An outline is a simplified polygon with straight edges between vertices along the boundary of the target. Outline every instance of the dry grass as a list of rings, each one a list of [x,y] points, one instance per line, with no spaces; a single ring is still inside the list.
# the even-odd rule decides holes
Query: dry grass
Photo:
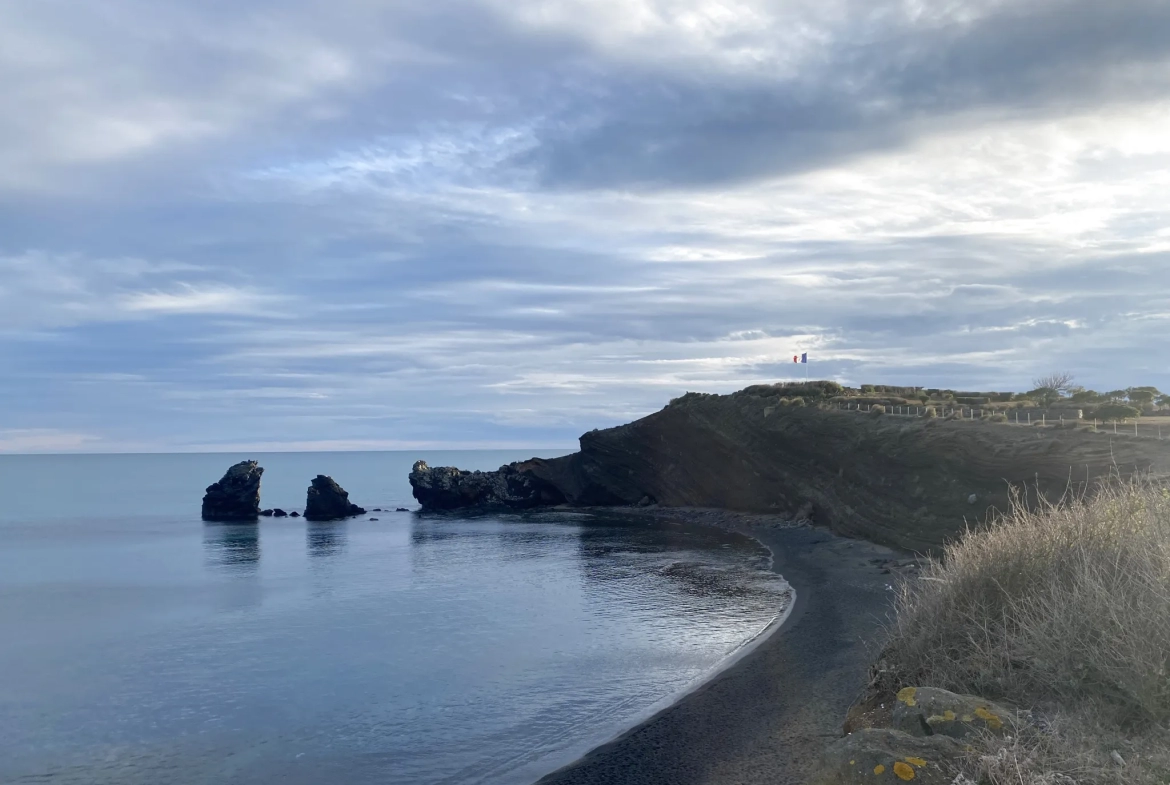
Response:
[[[1170,782],[1170,745],[1161,724],[1170,721],[1170,490],[1147,481],[1109,486],[1093,497],[1030,511],[1021,503],[985,531],[972,532],[945,550],[944,561],[929,565],[919,582],[902,587],[885,657],[886,665],[901,683],[938,686],[960,692],[978,694],[1026,708],[1045,706],[1054,723],[1050,731],[1003,742],[984,739],[977,772],[984,782],[999,784]],[[1112,736],[1136,745],[1123,768],[1096,741]]]

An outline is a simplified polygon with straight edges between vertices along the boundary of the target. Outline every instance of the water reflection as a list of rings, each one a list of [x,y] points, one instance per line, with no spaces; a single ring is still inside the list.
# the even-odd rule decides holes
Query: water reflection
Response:
[[[206,523],[204,529],[204,538],[203,543],[206,560],[209,566],[254,572],[258,566],[260,556],[259,529],[258,524],[224,524]]]
[[[344,522],[335,522],[313,523],[307,523],[306,536],[307,551],[310,557],[327,557],[335,555],[344,549],[347,538],[347,529]]]

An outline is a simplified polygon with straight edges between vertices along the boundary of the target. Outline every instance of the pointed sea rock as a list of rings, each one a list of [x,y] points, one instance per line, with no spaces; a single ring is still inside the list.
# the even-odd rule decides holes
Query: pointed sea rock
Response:
[[[221,480],[207,488],[202,504],[202,518],[206,521],[249,522],[256,521],[260,515],[260,486],[263,469],[255,460],[241,462],[229,468]]]
[[[318,475],[312,482],[308,489],[304,517],[311,521],[323,521],[336,520],[366,513],[365,509],[349,502],[348,493],[329,476]]]

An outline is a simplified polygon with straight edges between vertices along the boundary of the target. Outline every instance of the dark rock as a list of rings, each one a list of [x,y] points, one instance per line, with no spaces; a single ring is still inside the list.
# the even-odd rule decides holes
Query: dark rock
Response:
[[[279,508],[275,508],[272,513],[273,517],[288,517],[288,514],[283,510]]]
[[[202,519],[208,521],[256,521],[260,514],[260,484],[263,471],[256,461],[243,461],[229,468],[221,480],[207,488],[202,503]]]
[[[831,744],[824,752],[820,772],[812,781],[818,785],[862,785],[873,782],[913,781],[922,785],[949,785],[953,782],[951,766],[962,754],[962,746],[954,739],[942,736],[923,737],[913,736],[891,729],[866,728],[853,733]]]
[[[372,517],[367,520],[371,521],[377,521],[380,519]]]
[[[289,517],[300,517],[300,513],[295,511],[294,511],[289,514]]]
[[[382,512],[382,508],[374,508],[370,511],[375,512]]]
[[[891,726],[910,735],[923,736],[943,735],[961,739],[969,734],[988,733],[1002,735],[1015,732],[1017,718],[1013,711],[978,697],[956,694],[942,689],[926,687],[905,687],[897,693],[892,713]]]
[[[347,492],[330,477],[319,474],[312,482],[307,492],[307,498],[304,516],[307,520],[316,521],[336,520],[366,513],[365,509],[351,503]]]
[[[413,494],[424,509],[443,510],[466,508],[499,509],[523,509],[565,502],[565,497],[553,484],[528,470],[525,464],[509,464],[496,471],[466,471],[451,467],[430,467],[423,461],[416,461],[409,476]]]
[[[266,517],[271,517],[274,513],[274,509],[266,509],[262,511],[261,510],[260,515]]]
[[[399,512],[409,512],[409,509],[404,507],[399,507],[394,511]]]

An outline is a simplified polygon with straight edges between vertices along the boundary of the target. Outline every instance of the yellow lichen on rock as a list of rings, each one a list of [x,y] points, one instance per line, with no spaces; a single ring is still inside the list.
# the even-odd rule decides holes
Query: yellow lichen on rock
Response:
[[[916,704],[915,696],[918,688],[912,686],[901,689],[897,694],[897,699],[909,706],[915,706]]]
[[[900,761],[893,763],[893,772],[900,780],[907,781],[915,779],[916,775],[912,767],[906,763]]]
[[[999,716],[984,707],[979,707],[975,710],[975,714],[986,722],[989,728],[993,730],[998,730],[1003,727],[1003,722]]]
[[[927,761],[920,757],[906,757],[905,761],[919,768],[927,766]]]
[[[885,766],[879,763],[873,770],[875,775],[882,775],[885,771]]]

